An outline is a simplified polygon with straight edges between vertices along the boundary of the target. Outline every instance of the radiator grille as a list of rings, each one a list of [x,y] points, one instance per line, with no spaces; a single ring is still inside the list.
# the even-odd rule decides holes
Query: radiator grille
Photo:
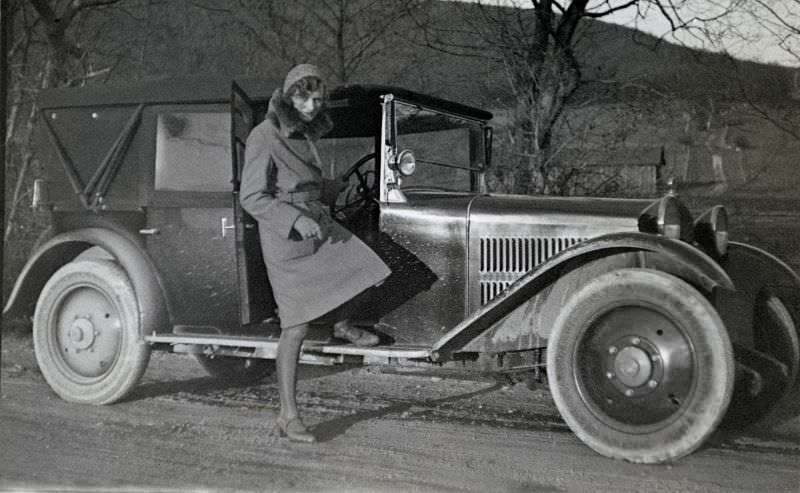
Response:
[[[481,237],[480,242],[480,262],[479,277],[481,306],[489,302],[523,274],[527,272],[563,250],[584,240],[584,238],[572,237]]]

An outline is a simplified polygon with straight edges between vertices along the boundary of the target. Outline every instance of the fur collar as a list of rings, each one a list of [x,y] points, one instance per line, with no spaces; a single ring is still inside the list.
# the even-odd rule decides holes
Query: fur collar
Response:
[[[317,115],[314,119],[309,122],[303,121],[294,107],[284,101],[281,89],[276,89],[270,100],[266,117],[278,128],[281,134],[288,137],[296,134],[305,135],[312,140],[316,140],[329,132],[333,127],[333,123],[327,111],[324,107]]]

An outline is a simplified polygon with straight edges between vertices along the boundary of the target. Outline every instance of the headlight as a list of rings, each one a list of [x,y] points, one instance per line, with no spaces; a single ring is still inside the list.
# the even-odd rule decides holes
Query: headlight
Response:
[[[681,239],[687,241],[693,241],[693,236],[691,215],[686,207],[682,205],[675,195],[666,195],[649,206],[641,213],[638,223],[640,231],[648,233],[655,233],[673,239]]]
[[[411,150],[402,150],[397,156],[392,167],[404,176],[408,176],[414,173],[416,165],[416,159]]]
[[[673,196],[667,196],[660,200],[657,218],[657,227],[659,233],[669,238],[676,239],[680,239],[682,230],[681,227],[681,211],[677,199]]]
[[[714,253],[719,256],[723,256],[727,252],[728,240],[729,236],[728,231],[728,221],[726,209],[722,205],[717,205],[702,214],[694,223],[695,237],[697,241],[706,251]]]

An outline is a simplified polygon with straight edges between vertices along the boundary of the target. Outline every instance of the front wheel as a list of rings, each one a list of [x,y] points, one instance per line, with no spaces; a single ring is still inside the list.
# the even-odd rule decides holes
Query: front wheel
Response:
[[[59,396],[68,401],[89,404],[110,404],[123,398],[136,384],[145,370],[151,350],[140,335],[139,310],[135,292],[124,270],[110,260],[83,260],[69,263],[55,272],[45,285],[37,302],[33,322],[34,349],[39,367],[46,381]]]
[[[553,398],[563,418],[578,437],[600,454],[633,462],[654,463],[680,458],[696,450],[716,428],[724,416],[732,396],[735,373],[732,347],[723,323],[710,302],[692,286],[673,276],[657,271],[641,269],[621,269],[597,277],[583,286],[568,299],[554,325],[547,348],[547,374]]]

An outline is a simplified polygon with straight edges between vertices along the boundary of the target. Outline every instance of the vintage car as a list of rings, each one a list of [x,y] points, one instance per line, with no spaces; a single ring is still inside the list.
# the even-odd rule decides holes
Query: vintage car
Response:
[[[544,375],[558,409],[571,430],[598,453],[639,463],[673,460],[697,450],[728,414],[749,421],[783,412],[797,394],[800,357],[797,296],[800,279],[786,264],[758,248],[729,240],[726,210],[717,205],[694,218],[674,192],[649,200],[499,195],[486,191],[485,171],[491,166],[492,115],[480,109],[395,87],[352,85],[331,90],[329,108],[336,127],[319,145],[327,176],[344,175],[351,183],[331,212],[379,253],[394,272],[360,309],[361,319],[382,337],[379,346],[364,348],[333,339],[327,327],[315,327],[302,350],[301,362],[425,366],[466,371]],[[211,375],[253,382],[273,370],[280,322],[260,252],[257,223],[238,205],[239,182],[247,134],[263,116],[276,80],[229,81],[194,79],[47,91],[40,98],[42,139],[38,152],[47,176],[35,184],[36,207],[50,215],[51,225],[33,250],[4,308],[7,316],[32,315],[35,352],[44,378],[62,399],[83,403],[108,405],[126,396],[144,372],[152,349],[193,354]]]

